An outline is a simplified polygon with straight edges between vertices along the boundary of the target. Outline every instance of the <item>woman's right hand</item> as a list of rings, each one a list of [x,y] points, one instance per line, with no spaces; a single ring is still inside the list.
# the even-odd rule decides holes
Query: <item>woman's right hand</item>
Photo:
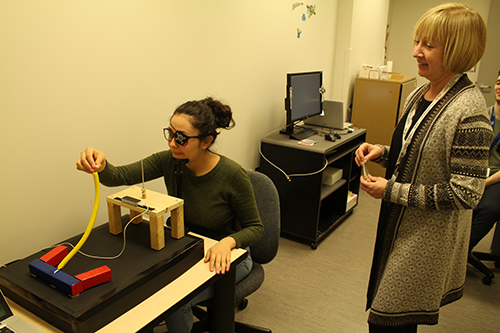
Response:
[[[366,163],[368,161],[375,160],[381,156],[384,150],[380,147],[372,144],[366,143],[364,143],[356,150],[355,155],[355,160],[358,166],[361,166],[362,163]]]
[[[89,173],[97,172],[101,172],[105,168],[106,164],[106,158],[104,153],[93,148],[89,147],[80,153],[81,155],[76,164],[78,170],[80,170]]]

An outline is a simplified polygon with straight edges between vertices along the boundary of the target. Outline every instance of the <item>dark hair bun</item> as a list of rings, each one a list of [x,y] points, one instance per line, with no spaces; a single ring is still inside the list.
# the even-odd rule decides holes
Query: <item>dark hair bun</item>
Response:
[[[226,105],[221,102],[210,97],[207,98],[202,101],[212,110],[217,128],[230,129],[234,127],[235,123],[232,117],[232,111],[229,105]]]
[[[191,125],[199,131],[199,135],[203,137],[211,136],[213,138],[212,143],[213,144],[220,132],[218,130],[219,128],[226,129],[230,129],[234,127],[235,123],[232,117],[232,112],[229,106],[221,102],[210,97],[208,97],[202,100],[189,101],[176,108],[172,117],[178,114],[184,114],[190,116]]]

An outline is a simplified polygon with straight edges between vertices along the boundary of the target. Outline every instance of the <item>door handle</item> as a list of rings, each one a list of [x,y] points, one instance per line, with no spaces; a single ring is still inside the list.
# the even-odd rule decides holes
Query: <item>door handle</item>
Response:
[[[491,86],[487,85],[481,84],[479,88],[482,90],[487,90],[491,89]]]

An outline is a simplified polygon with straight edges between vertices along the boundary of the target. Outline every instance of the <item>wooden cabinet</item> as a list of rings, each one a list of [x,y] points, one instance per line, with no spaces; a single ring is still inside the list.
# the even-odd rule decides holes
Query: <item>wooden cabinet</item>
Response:
[[[313,136],[309,138],[318,142],[313,146],[307,146],[299,145],[297,140],[289,139],[286,135],[275,133],[263,138],[261,142],[261,156],[260,171],[269,176],[277,187],[280,196],[281,218],[281,233],[297,240],[310,243],[314,250],[320,241],[342,221],[349,215],[357,204],[357,198],[360,186],[359,176],[361,171],[354,161],[354,152],[365,140],[366,131],[362,129],[356,129],[351,133],[344,134],[334,142],[328,141],[322,136]],[[326,166],[342,169],[342,178],[331,185],[324,185],[322,169]]]
[[[398,120],[405,101],[410,92],[416,88],[416,81],[415,77],[408,77],[401,80],[381,80],[361,78],[356,78],[355,85],[353,103],[351,122],[357,126],[366,129],[366,141],[370,143],[377,144],[390,145],[393,131]],[[385,176],[385,169],[376,164],[370,162],[368,166],[370,173],[375,176]]]

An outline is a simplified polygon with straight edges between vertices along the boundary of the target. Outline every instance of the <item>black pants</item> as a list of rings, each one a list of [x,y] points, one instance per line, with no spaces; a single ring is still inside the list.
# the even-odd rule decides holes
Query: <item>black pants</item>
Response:
[[[500,218],[500,205],[498,201],[500,197],[500,183],[496,183],[487,187],[486,187],[483,195],[478,205],[473,212],[473,216],[469,249],[470,252],[488,232],[492,229],[494,225]]]
[[[369,325],[369,332],[372,333],[416,333],[417,331],[417,325],[395,326],[381,326],[370,324]]]

